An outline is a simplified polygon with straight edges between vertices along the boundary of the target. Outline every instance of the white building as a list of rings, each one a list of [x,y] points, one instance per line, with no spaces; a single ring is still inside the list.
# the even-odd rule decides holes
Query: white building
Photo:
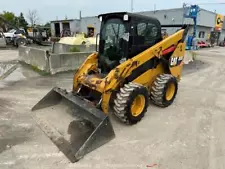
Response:
[[[72,33],[81,32],[83,32],[87,34],[92,30],[94,31],[94,35],[96,35],[100,30],[100,22],[97,17],[98,16],[95,16],[91,17],[82,17],[81,19],[65,20],[51,21],[52,36],[58,36],[59,38],[60,32],[61,34],[64,29],[69,29]],[[175,24],[189,24],[193,25],[193,21],[192,19],[184,18],[183,16],[184,12],[184,8],[176,8],[174,9],[159,10],[153,11],[136,12],[139,14],[155,17],[160,21],[162,25]],[[217,14],[213,12],[203,9],[200,9],[200,12],[198,13],[197,24],[197,28],[196,37],[206,39],[211,32],[215,30],[216,20]],[[216,31],[218,36],[219,40],[223,40],[225,37],[225,24],[224,22],[222,30],[218,31]],[[166,29],[162,31],[167,31],[169,34],[175,30],[171,29]],[[192,26],[189,31],[189,35],[193,33],[193,26]]]

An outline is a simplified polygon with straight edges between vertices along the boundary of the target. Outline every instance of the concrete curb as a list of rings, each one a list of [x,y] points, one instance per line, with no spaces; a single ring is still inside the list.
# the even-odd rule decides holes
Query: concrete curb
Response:
[[[69,71],[77,69],[85,60],[89,55],[93,53],[94,52],[88,51],[90,52],[77,52],[57,53],[59,54],[54,53],[50,53],[48,50],[35,48],[31,47],[27,47],[21,46],[23,47],[19,47],[19,61],[31,65],[37,69],[48,73],[52,75],[57,73]]]

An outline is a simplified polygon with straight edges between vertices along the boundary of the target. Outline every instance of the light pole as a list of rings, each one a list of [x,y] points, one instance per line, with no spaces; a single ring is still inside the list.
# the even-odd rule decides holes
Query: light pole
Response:
[[[134,9],[133,6],[133,0],[131,0],[131,11],[132,13]]]

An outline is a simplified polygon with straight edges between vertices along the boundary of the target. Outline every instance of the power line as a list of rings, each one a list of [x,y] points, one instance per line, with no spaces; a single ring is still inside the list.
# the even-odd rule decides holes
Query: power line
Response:
[[[214,5],[221,4],[225,4],[225,2],[216,2],[218,3],[214,2],[216,3],[210,2],[208,3],[198,3],[195,5],[211,5],[216,4]]]
[[[194,3],[194,5],[216,5],[225,4],[225,2],[204,2],[200,3]],[[183,3],[183,5],[192,5],[192,3]]]

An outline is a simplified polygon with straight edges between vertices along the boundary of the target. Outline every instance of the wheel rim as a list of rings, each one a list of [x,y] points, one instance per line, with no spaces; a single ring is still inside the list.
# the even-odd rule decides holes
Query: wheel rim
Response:
[[[170,83],[168,86],[166,93],[166,98],[168,101],[172,99],[174,95],[175,91],[175,87],[174,83]]]
[[[20,46],[24,46],[25,45],[25,41],[21,40],[19,43]]]
[[[140,115],[142,112],[145,106],[145,97],[142,95],[138,95],[134,100],[131,107],[131,111],[132,115],[136,117]]]

